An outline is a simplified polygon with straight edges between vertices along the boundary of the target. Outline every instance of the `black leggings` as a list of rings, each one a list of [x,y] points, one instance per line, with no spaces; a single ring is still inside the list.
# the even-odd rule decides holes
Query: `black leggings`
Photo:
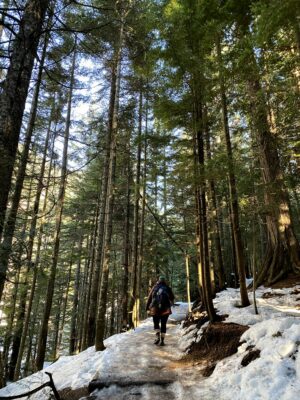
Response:
[[[166,326],[169,315],[167,314],[168,315],[158,316],[154,315],[153,317],[154,327],[155,331],[156,329],[158,330],[160,329],[161,333],[166,333]],[[160,328],[160,323],[161,323],[161,327]]]

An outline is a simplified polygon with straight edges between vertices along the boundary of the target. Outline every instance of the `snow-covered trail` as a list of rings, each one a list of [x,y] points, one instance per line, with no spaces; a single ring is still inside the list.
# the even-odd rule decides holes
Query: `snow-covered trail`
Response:
[[[106,348],[104,352],[96,352],[93,346],[75,356],[62,357],[44,370],[52,373],[55,384],[64,399],[68,400],[83,399],[96,399],[127,400],[134,399],[153,400],[157,399],[172,400],[181,400],[187,397],[191,400],[198,400],[198,396],[194,397],[191,390],[191,385],[202,380],[198,367],[189,367],[178,362],[183,357],[183,352],[179,347],[180,335],[179,322],[185,318],[187,310],[187,303],[180,303],[179,306],[173,308],[173,313],[170,317],[167,326],[166,345],[162,347],[154,344],[155,335],[153,325],[152,318],[143,321],[139,327],[125,333],[114,335],[104,341]],[[38,386],[49,378],[41,371],[10,385],[0,391],[0,396],[16,395]],[[99,380],[107,386],[91,396],[87,395],[87,387],[92,380]],[[48,388],[30,397],[30,400],[48,400],[50,392]]]
[[[182,357],[182,353],[179,349],[179,332],[178,325],[168,324],[168,329],[166,339],[166,345],[163,347],[152,344],[155,338],[151,321],[147,320],[143,325],[134,331],[129,333],[125,341],[121,336],[119,341],[107,339],[105,343],[107,347],[106,353],[110,353],[110,350],[116,352],[116,357],[112,358],[107,354],[108,360],[107,364],[104,357],[101,368],[98,372],[96,377],[107,384],[108,388],[104,388],[97,393],[97,399],[113,399],[117,400],[142,399],[148,400],[155,399],[173,400],[183,398],[181,395],[183,391],[188,394],[191,375],[196,373],[195,368],[191,369],[176,362]],[[113,384],[118,381],[118,386]]]
[[[187,305],[183,303],[173,309],[173,313],[169,321],[165,347],[159,347],[153,344],[154,338],[153,322],[150,318],[144,321],[137,329],[112,336],[105,340],[106,351],[95,352],[95,348],[91,347],[75,356],[64,356],[44,370],[11,384],[0,390],[0,397],[19,394],[35,388],[48,379],[44,371],[50,371],[63,400],[180,400],[233,400],[295,400],[300,398],[300,320],[299,316],[300,304],[300,284],[289,288],[279,289],[261,288],[256,291],[260,314],[255,314],[253,306],[242,308],[238,307],[240,296],[238,289],[229,289],[217,294],[214,303],[220,315],[228,315],[225,321],[250,326],[241,338],[237,353],[218,362],[211,376],[205,379],[200,373],[201,365],[190,365],[179,361],[184,354],[184,350],[193,342],[197,342],[202,336],[204,324],[199,330],[195,324],[181,330],[178,324],[186,315]],[[261,355],[245,366],[241,362],[251,349],[258,350]],[[89,396],[87,388],[92,380],[101,380],[103,388]],[[31,396],[29,400],[50,400],[49,389]]]

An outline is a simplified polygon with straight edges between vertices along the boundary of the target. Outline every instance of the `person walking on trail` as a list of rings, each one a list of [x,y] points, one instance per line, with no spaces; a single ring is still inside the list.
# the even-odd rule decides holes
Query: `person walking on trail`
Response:
[[[174,302],[174,295],[171,288],[167,285],[166,280],[164,276],[160,276],[157,283],[153,287],[150,292],[147,302],[146,309],[153,317],[154,329],[156,333],[156,338],[153,344],[164,346],[164,342],[166,331],[166,326],[169,315],[172,314],[171,307]]]

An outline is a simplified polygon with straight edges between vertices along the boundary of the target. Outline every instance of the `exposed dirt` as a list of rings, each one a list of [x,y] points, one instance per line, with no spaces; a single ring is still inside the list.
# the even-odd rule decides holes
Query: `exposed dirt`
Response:
[[[256,359],[260,357],[260,350],[258,349],[250,349],[246,355],[243,358],[241,362],[241,364],[244,368],[246,366]]]
[[[208,316],[206,312],[197,313],[196,316],[193,312],[189,314],[183,323],[183,328],[186,328],[192,325],[196,325],[198,329],[199,328],[205,323],[209,320]]]
[[[300,290],[298,289],[295,289],[289,293],[293,295],[296,294],[294,295],[300,294]],[[295,299],[298,300],[300,299],[300,298]]]
[[[203,324],[210,320],[209,319],[209,318],[206,311],[199,313],[192,311],[193,312],[189,314],[183,324],[183,327],[186,328],[192,325],[196,325],[197,329],[200,329]],[[217,320],[220,321],[220,322],[225,320],[228,316],[229,315],[226,314],[222,315],[217,315]]]
[[[237,349],[240,344],[240,336],[250,327],[233,323],[215,322],[217,323],[212,323],[205,328],[200,340],[198,343],[193,343],[189,349],[189,353],[183,358],[181,362],[194,365],[203,365],[203,369],[202,372],[203,376],[210,376],[215,368],[217,361],[229,356],[237,352]]]
[[[74,400],[82,398],[84,396],[88,395],[89,393],[87,389],[88,388],[81,388],[73,390],[74,389],[69,388],[65,388],[65,389],[59,391],[60,396],[62,400]]]
[[[266,299],[276,297],[282,297],[285,295],[281,293],[271,292],[267,292],[263,294],[262,297],[262,298]]]

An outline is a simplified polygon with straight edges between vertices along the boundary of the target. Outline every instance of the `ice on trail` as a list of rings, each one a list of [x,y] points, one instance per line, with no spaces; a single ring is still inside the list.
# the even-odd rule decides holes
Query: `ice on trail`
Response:
[[[203,330],[203,326],[199,329],[194,325],[184,329],[177,323],[185,317],[187,310],[187,304],[181,302],[178,307],[174,307],[174,312],[169,321],[165,348],[153,345],[154,335],[152,320],[147,318],[136,330],[112,336],[105,341],[106,351],[96,353],[93,347],[75,356],[61,358],[45,370],[53,373],[54,382],[60,391],[68,388],[74,391],[86,388],[94,378],[112,384],[94,393],[90,399],[105,400],[155,399],[174,400],[233,400],[295,400],[300,398],[300,350],[299,286],[277,290],[261,288],[257,291],[259,314],[255,314],[253,306],[242,308],[237,307],[239,301],[239,290],[230,288],[218,294],[214,302],[219,314],[229,314],[225,321],[250,326],[241,338],[241,343],[237,353],[218,362],[214,371],[209,378],[202,377],[199,365],[195,365],[178,362],[190,344],[200,340]],[[21,393],[38,385],[47,378],[44,373],[40,372],[0,390],[0,396]],[[260,350],[260,357],[244,367],[240,363],[250,349]],[[48,390],[31,396],[31,400],[49,400]],[[156,384],[163,380],[168,383],[165,385]],[[265,292],[270,292],[270,296],[262,297]],[[85,400],[87,395],[82,394]]]
[[[154,335],[152,319],[148,318],[137,328],[128,332],[114,335],[105,340],[106,351],[96,353],[94,347],[89,348],[79,354],[74,356],[62,357],[43,371],[52,372],[55,384],[59,391],[70,388],[74,391],[87,386],[94,379],[100,378],[108,382],[112,381],[123,382],[134,382],[147,381],[151,387],[153,382],[163,379],[175,382],[178,376],[173,369],[165,368],[168,364],[181,358],[182,352],[178,349],[177,342],[179,327],[177,323],[185,318],[188,308],[186,303],[178,303],[169,319],[168,329],[165,348],[153,345]],[[0,396],[6,396],[20,394],[33,389],[49,379],[42,371],[10,385],[0,391]],[[30,400],[36,399],[43,400],[48,399],[49,388],[31,396]],[[143,392],[147,391],[143,387]],[[107,392],[104,388],[103,393]]]

